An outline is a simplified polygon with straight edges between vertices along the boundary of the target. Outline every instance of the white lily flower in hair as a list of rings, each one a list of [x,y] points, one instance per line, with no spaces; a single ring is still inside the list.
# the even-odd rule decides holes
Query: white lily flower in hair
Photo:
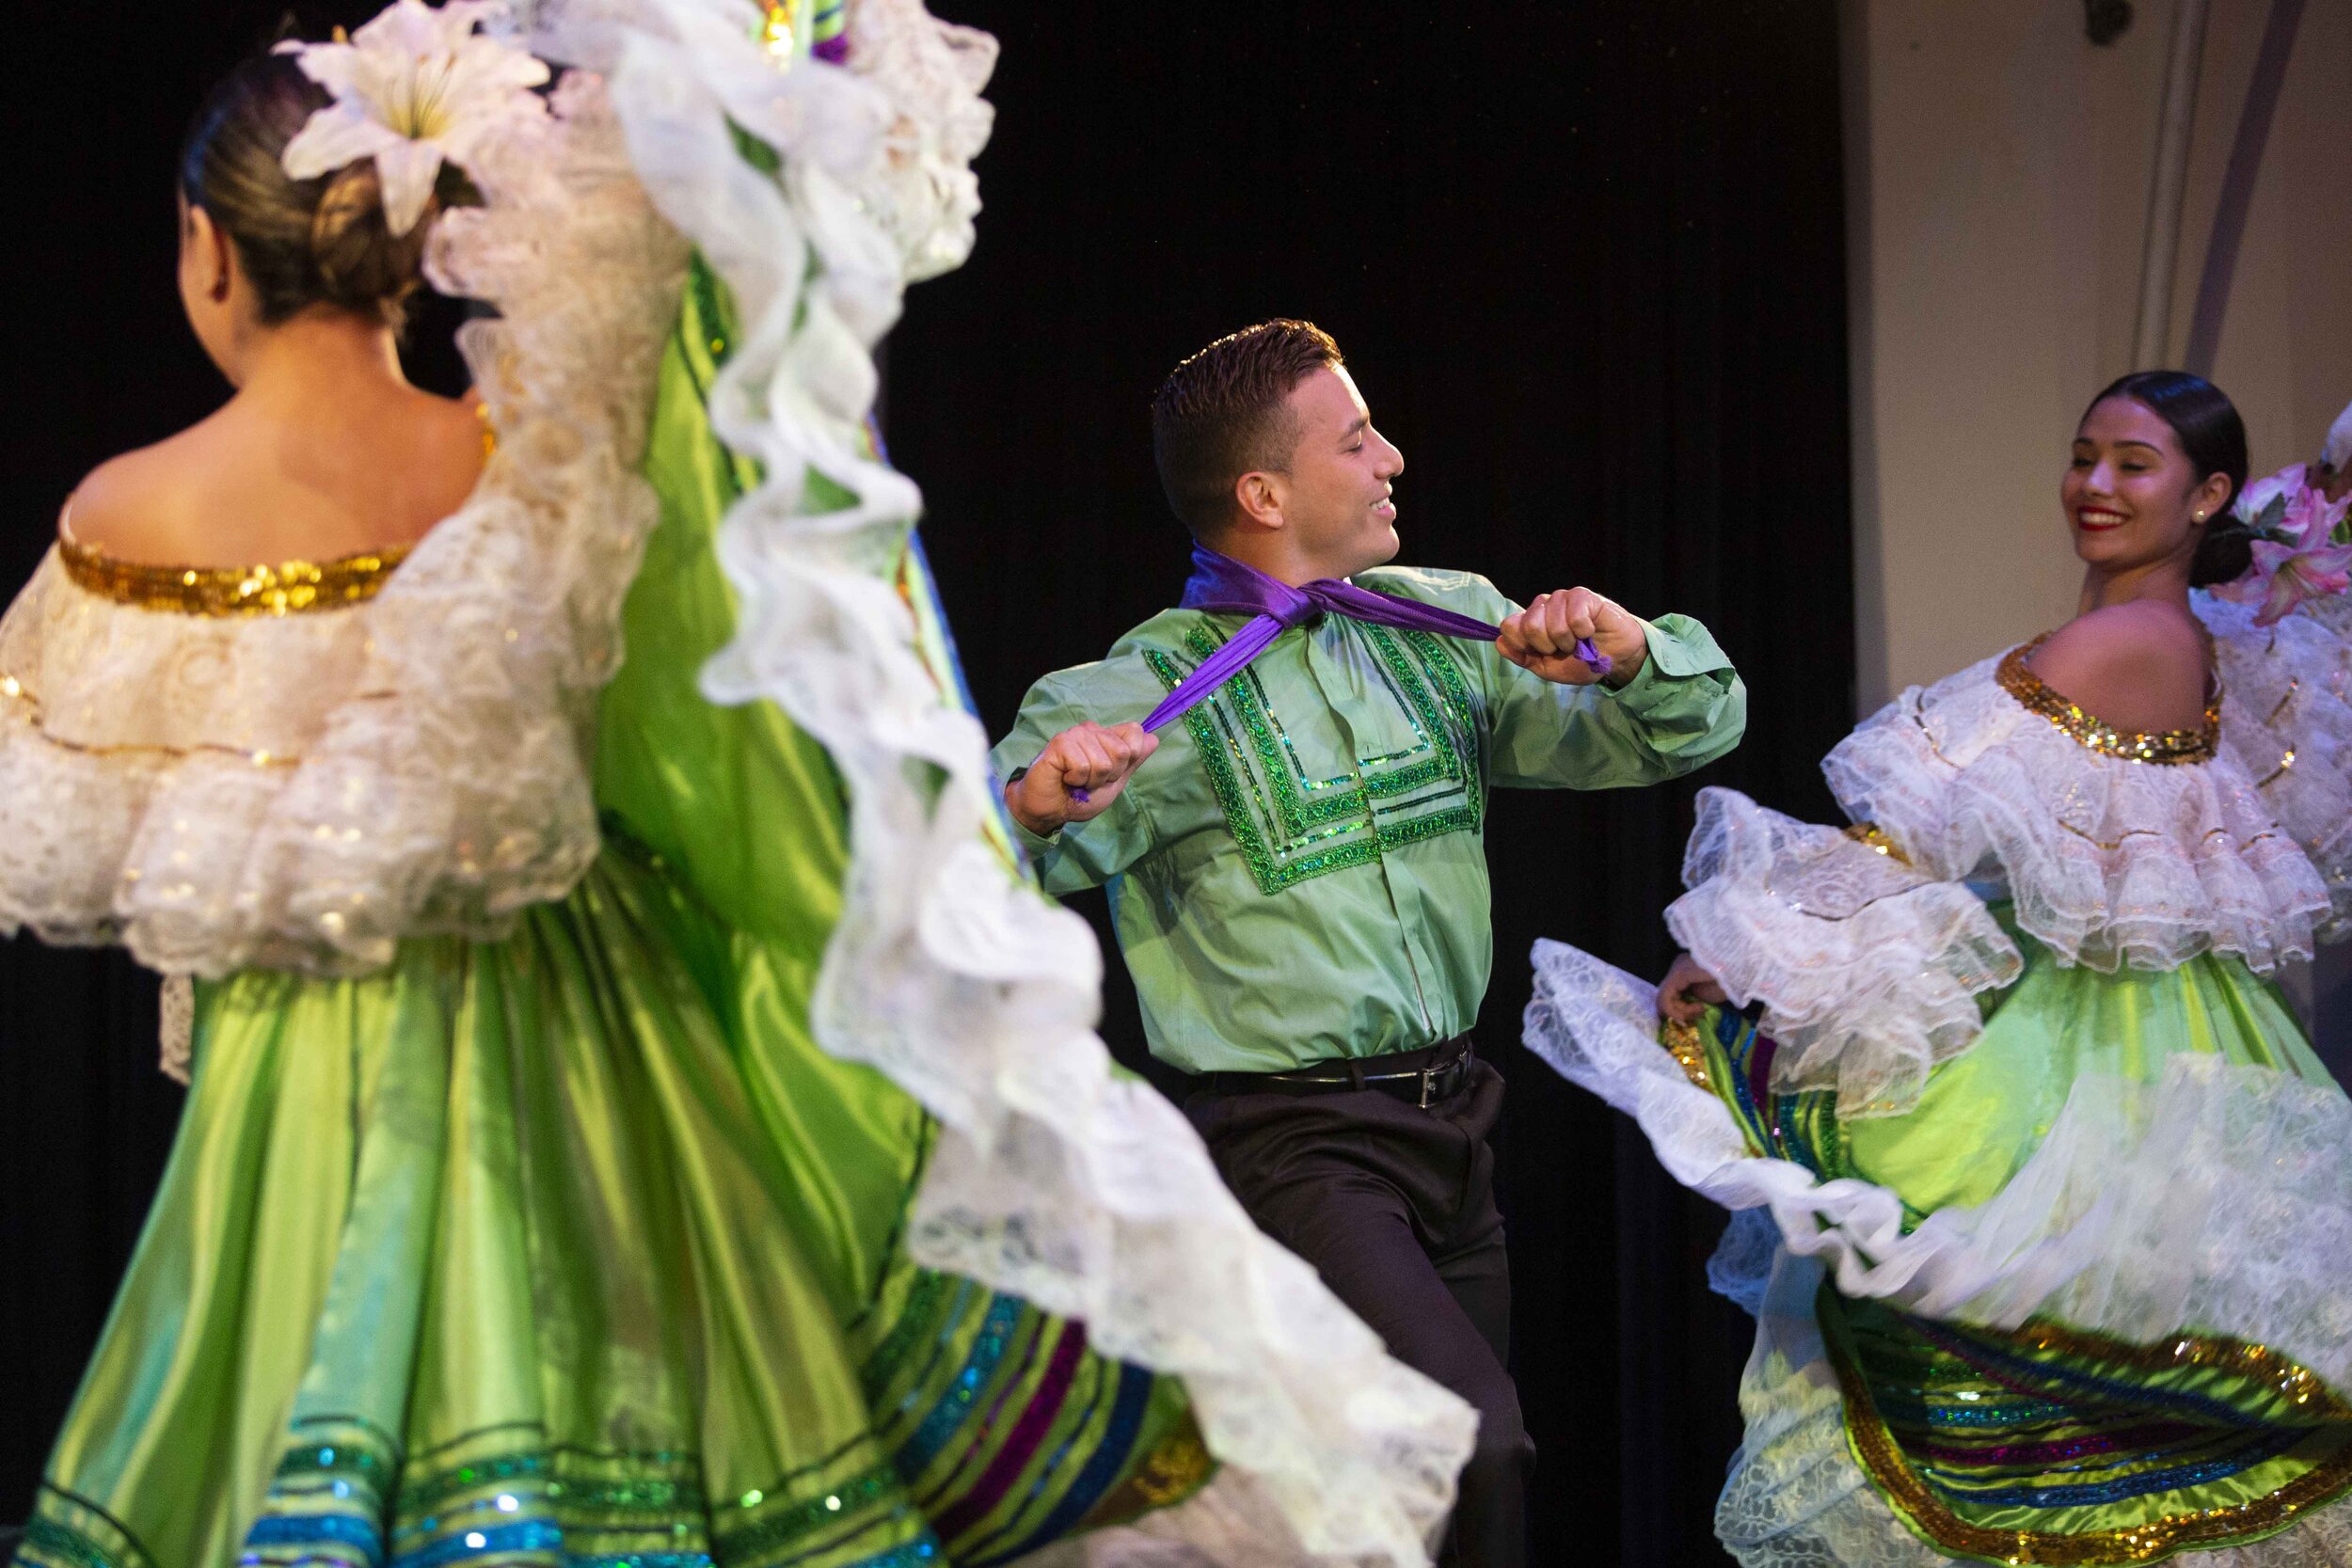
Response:
[[[396,236],[407,232],[421,217],[444,162],[463,167],[487,136],[519,119],[545,118],[547,105],[531,89],[549,80],[548,66],[528,53],[474,31],[486,13],[500,11],[499,0],[449,0],[437,9],[419,0],[398,0],[342,42],[281,44],[309,77],[333,94],[333,102],[316,111],[285,149],[282,165],[294,180],[313,179],[367,156],[375,160],[388,230]]]

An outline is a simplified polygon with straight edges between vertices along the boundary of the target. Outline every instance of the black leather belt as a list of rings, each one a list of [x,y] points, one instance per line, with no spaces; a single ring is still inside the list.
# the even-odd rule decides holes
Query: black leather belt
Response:
[[[1373,1090],[1411,1101],[1424,1109],[1460,1090],[1475,1059],[1469,1037],[1459,1037],[1422,1050],[1364,1058],[1335,1058],[1293,1070],[1266,1073],[1218,1071],[1200,1075],[1195,1082],[1197,1090],[1222,1095],[1263,1094],[1311,1095]]]

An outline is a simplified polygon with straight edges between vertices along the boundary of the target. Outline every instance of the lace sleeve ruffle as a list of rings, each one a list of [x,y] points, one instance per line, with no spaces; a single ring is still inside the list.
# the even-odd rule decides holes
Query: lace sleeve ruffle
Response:
[[[430,261],[439,287],[495,304],[500,319],[469,325],[462,341],[501,439],[478,486],[362,604],[307,614],[211,617],[117,604],[69,580],[54,553],[0,628],[0,922],[63,942],[120,941],[151,967],[210,976],[258,965],[342,974],[379,966],[402,936],[437,931],[495,937],[519,907],[563,895],[593,857],[598,838],[582,737],[595,692],[617,662],[618,610],[655,513],[651,492],[634,473],[662,334],[684,265],[683,246],[645,204],[595,82],[575,76],[556,95],[557,117],[480,151],[471,170],[487,204],[442,219]]]
[[[2328,913],[2327,893],[2305,852],[2279,826],[2231,744],[2205,761],[2141,762],[2089,746],[2002,688],[1997,660],[1988,660],[1926,689],[1913,689],[1858,727],[1823,762],[1832,790],[1855,820],[1875,822],[1931,878],[2000,884],[2014,901],[2014,920],[2069,965],[2169,969],[2207,950],[2237,954],[2259,972],[2312,951],[2313,922]],[[2233,689],[2223,705],[2225,717],[2245,702]]]
[[[1925,1315],[2010,1329],[2039,1313],[2141,1343],[2198,1323],[2282,1350],[2338,1386],[2352,1386],[2352,1104],[2335,1086],[2192,1052],[2172,1057],[2153,1084],[2094,1074],[2079,1079],[2042,1145],[1997,1195],[1978,1207],[1940,1210],[1907,1230],[1901,1200],[1891,1189],[1851,1178],[1823,1180],[1797,1163],[1756,1155],[1716,1094],[1696,1085],[1659,1039],[1653,988],[1570,946],[1541,942],[1534,950],[1535,991],[1525,1017],[1527,1046],[1565,1076],[1634,1117],[1675,1179],[1730,1210],[1766,1209],[1790,1252],[1822,1260],[1845,1295],[1881,1297]]]
[[[2326,884],[2332,905],[2321,939],[2336,940],[2352,931],[2352,605],[2341,596],[2315,602],[2266,627],[2254,625],[2257,607],[2228,602],[2201,593],[2193,596],[2194,607],[2215,637],[2217,667],[2232,696],[2223,712],[2223,739],[2251,779],[2265,807],[2309,858]]]
[[[1799,822],[1726,789],[1703,790],[1683,871],[1690,891],[1666,911],[1675,938],[1741,1004],[1762,1003],[1766,1027],[1781,1044],[1772,1073],[1780,1089],[1835,1089],[1845,1116],[1889,1115],[1915,1102],[1931,1066],[1974,1043],[1980,1027],[1976,993],[2009,984],[2019,973],[2020,956],[1981,902],[1968,888],[1915,871],[1887,842]]]

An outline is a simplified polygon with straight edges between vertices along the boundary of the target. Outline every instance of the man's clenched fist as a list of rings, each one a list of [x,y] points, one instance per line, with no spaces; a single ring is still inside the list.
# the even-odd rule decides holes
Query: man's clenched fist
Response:
[[[1107,728],[1088,721],[1055,736],[1004,793],[1009,812],[1025,830],[1041,837],[1050,836],[1068,823],[1087,821],[1109,807],[1135,770],[1158,749],[1158,738],[1134,721]]]
[[[1633,678],[1647,657],[1645,623],[1602,595],[1581,587],[1538,595],[1526,609],[1502,621],[1497,644],[1502,657],[1545,679],[1559,684],[1583,685],[1604,680],[1612,687],[1622,687]],[[1606,677],[1574,654],[1578,640],[1586,638],[1612,664]]]

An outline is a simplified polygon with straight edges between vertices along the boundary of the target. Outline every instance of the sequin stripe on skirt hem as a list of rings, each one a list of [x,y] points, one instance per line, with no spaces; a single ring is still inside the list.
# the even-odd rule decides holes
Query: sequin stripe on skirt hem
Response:
[[[874,1430],[813,1465],[735,1497],[709,1497],[698,1456],[684,1450],[591,1451],[548,1444],[532,1425],[497,1427],[405,1460],[389,1435],[362,1423],[326,1418],[300,1421],[237,1559],[242,1568],[342,1563],[348,1568],[447,1568],[516,1554],[560,1557],[567,1568],[896,1568],[943,1560],[985,1568],[1070,1534],[1183,1500],[1204,1485],[1214,1467],[1174,1381],[1089,1352],[1083,1328],[959,1277],[922,1272],[863,1370]],[[56,1491],[44,1494],[16,1559],[27,1568],[154,1568],[130,1530],[90,1502]]]
[[[11,1560],[13,1568],[156,1568],[151,1560],[121,1523],[91,1502],[43,1484]]]
[[[386,1440],[363,1428],[326,1420],[302,1423],[236,1560],[242,1568],[290,1568],[296,1563],[364,1568],[438,1568],[524,1556],[583,1568],[910,1568],[942,1560],[938,1540],[867,1438],[783,1481],[724,1500],[707,1497],[697,1459],[682,1451],[588,1452],[531,1442],[532,1428],[498,1428],[402,1467]],[[84,1500],[53,1491],[42,1497],[15,1560],[24,1568],[153,1568],[151,1559],[119,1526]],[[387,1510],[384,1479],[404,1468],[410,1478]]]
[[[1212,1467],[1174,1381],[1090,1352],[1082,1324],[1042,1314],[1018,1298],[995,1293],[959,1276],[926,1273],[918,1278],[896,1324],[866,1366],[866,1388],[878,1436],[957,1563],[977,1567],[1021,1555],[1055,1539],[1183,1499],[1206,1482]]]
[[[1850,1302],[1825,1284],[1817,1303],[1824,1344],[1842,1387],[1849,1444],[1876,1488],[1915,1532],[1943,1552],[2002,1562],[2042,1564],[2137,1563],[2258,1540],[2293,1527],[2306,1513],[2352,1492],[2352,1409],[2307,1371],[2263,1347],[2189,1335],[2153,1346],[2129,1345],[2056,1325],[2031,1324],[2011,1334],[1920,1320],[1876,1302]],[[2041,1514],[2035,1528],[2017,1528],[2019,1513]],[[2245,1498],[2248,1477],[2267,1489]]]

